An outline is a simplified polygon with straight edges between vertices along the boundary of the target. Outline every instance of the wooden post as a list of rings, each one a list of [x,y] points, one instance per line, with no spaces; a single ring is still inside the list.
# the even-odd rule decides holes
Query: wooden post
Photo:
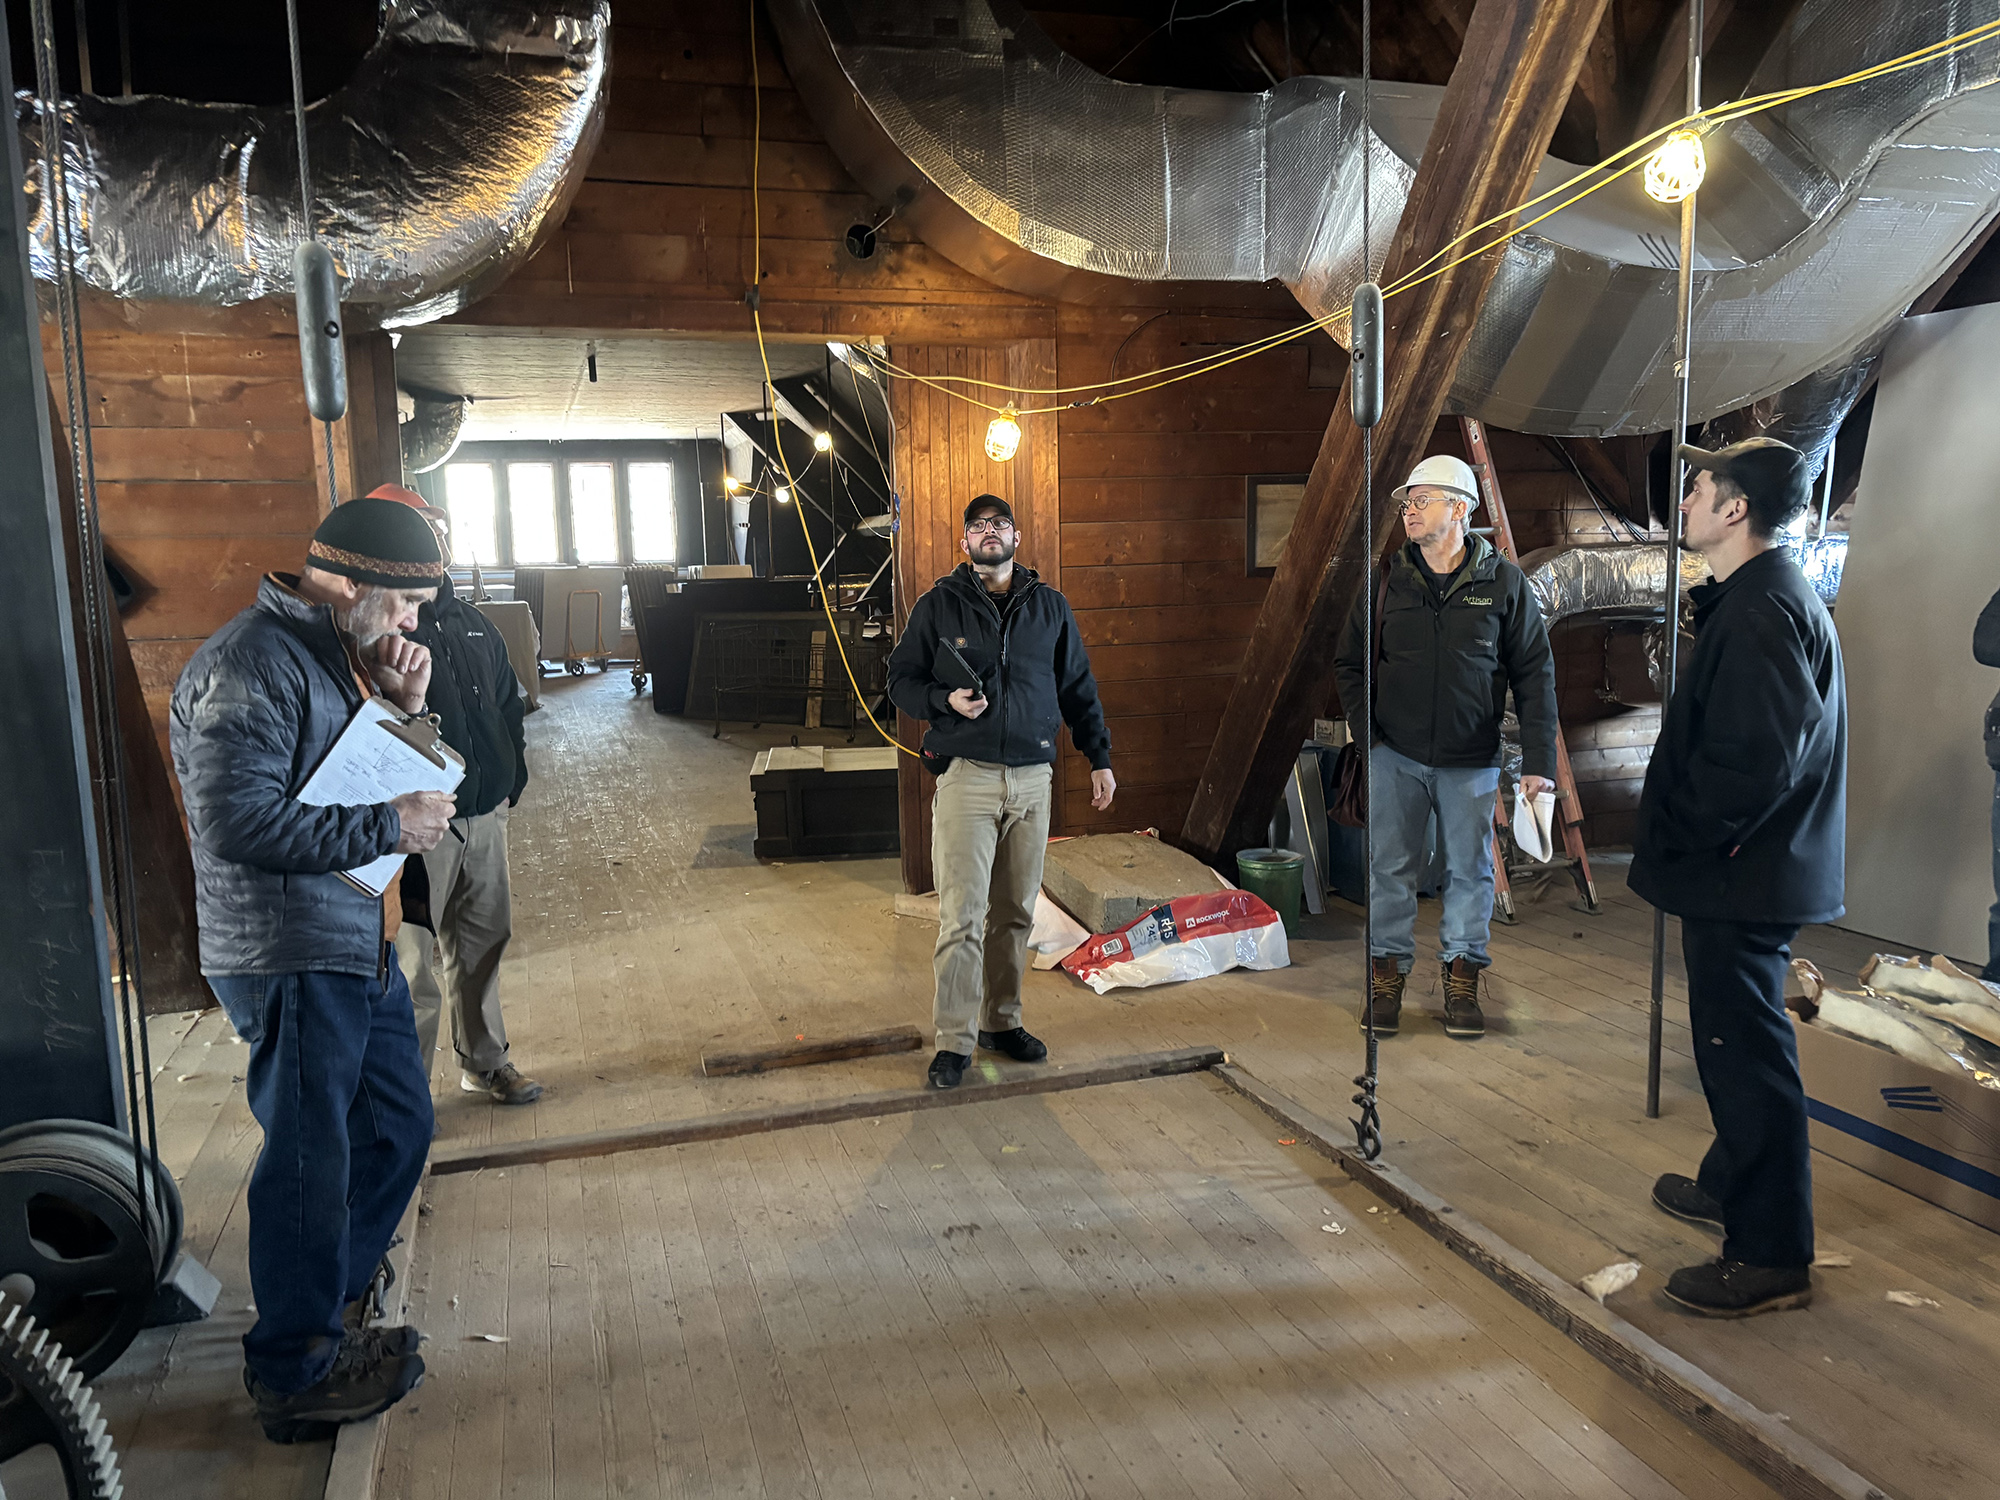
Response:
[[[1361,528],[1362,442],[1343,400],[1329,424],[1182,833],[1187,847],[1216,859],[1259,840],[1312,720],[1328,706],[1334,646],[1367,565],[1357,554]],[[1381,277],[1385,288],[1467,228],[1526,199],[1607,0],[1479,0]],[[1452,268],[1387,302],[1385,343],[1386,413],[1375,432],[1377,529],[1386,533],[1394,516],[1388,494],[1426,449],[1500,259],[1497,250]]]

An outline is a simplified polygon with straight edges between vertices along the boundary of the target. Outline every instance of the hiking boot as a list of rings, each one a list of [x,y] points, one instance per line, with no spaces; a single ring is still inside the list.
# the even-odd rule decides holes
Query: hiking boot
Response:
[[[525,1076],[510,1062],[488,1072],[462,1070],[461,1090],[468,1093],[484,1093],[502,1105],[516,1106],[529,1104],[540,1098],[544,1091],[540,1083]]]
[[[1045,1060],[1048,1054],[1044,1043],[1020,1026],[1001,1032],[979,1031],[977,1044],[983,1049],[997,1051],[1018,1062],[1039,1062]]]
[[[970,1059],[968,1055],[941,1050],[936,1053],[928,1071],[928,1082],[931,1087],[942,1090],[959,1087]]]
[[[1394,956],[1384,957],[1373,957],[1371,964],[1369,1005],[1375,1033],[1379,1036],[1392,1036],[1398,1033],[1401,1003],[1407,975],[1399,969],[1399,962]]]
[[[1718,1318],[1734,1318],[1809,1306],[1813,1294],[1809,1267],[1757,1267],[1740,1262],[1721,1259],[1675,1271],[1669,1279],[1665,1291],[1671,1300],[1700,1315]]]
[[[280,1394],[269,1389],[246,1369],[243,1379],[267,1438],[274,1443],[287,1444],[331,1438],[339,1426],[372,1417],[398,1402],[422,1381],[425,1366],[419,1355],[387,1355],[378,1339],[344,1340],[329,1372],[315,1384],[293,1394]]]
[[[1445,1000],[1443,1026],[1448,1035],[1461,1038],[1478,1038],[1485,1034],[1485,1020],[1478,999],[1479,978],[1481,967],[1468,958],[1461,956],[1442,966],[1442,975]]]
[[[1720,1234],[1724,1232],[1722,1208],[1718,1201],[1699,1187],[1695,1180],[1679,1174],[1668,1173],[1659,1177],[1653,1187],[1651,1197],[1654,1205],[1670,1215]]]

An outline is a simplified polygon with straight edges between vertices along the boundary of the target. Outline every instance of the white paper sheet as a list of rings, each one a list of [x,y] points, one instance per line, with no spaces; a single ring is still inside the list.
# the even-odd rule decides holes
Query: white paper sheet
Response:
[[[1523,853],[1536,862],[1547,862],[1552,854],[1552,827],[1555,796],[1552,791],[1543,791],[1530,798],[1521,795],[1517,787],[1512,833]]]
[[[385,699],[373,698],[364,703],[299,793],[298,800],[312,806],[376,805],[413,791],[453,791],[464,776],[464,762],[439,741],[444,760],[442,765],[387,728],[405,721]],[[391,853],[343,874],[371,895],[382,895],[399,870],[407,855]]]

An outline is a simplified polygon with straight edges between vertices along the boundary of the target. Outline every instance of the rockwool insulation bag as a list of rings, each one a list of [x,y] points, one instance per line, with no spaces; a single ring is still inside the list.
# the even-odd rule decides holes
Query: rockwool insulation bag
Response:
[[[1289,954],[1281,919],[1264,901],[1248,891],[1226,890],[1182,896],[1145,914],[1111,934],[1092,937],[1063,960],[1062,966],[1101,994],[1118,987],[1144,987],[1211,976],[1238,966],[1261,971],[1289,965]]]

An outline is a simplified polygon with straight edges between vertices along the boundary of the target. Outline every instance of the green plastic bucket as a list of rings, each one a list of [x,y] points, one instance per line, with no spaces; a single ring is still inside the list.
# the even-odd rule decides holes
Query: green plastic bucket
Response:
[[[1299,924],[1303,894],[1304,856],[1294,851],[1268,848],[1258,848],[1240,851],[1236,857],[1240,886],[1261,898],[1280,915],[1286,935],[1295,935]]]

